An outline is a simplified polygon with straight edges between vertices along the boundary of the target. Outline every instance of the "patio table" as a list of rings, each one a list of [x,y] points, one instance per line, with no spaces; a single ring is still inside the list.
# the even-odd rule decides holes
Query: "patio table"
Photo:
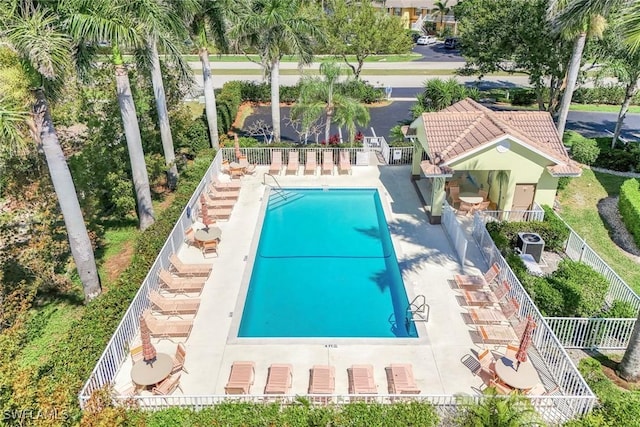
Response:
[[[533,387],[540,382],[537,372],[530,360],[523,362],[518,366],[517,362],[505,356],[504,356],[497,360],[496,359],[495,368],[496,373],[501,380],[508,385],[516,389],[527,390]]]
[[[474,193],[468,192],[464,192],[459,194],[459,199],[464,202],[475,205],[480,203],[483,201],[483,197],[481,195]]]
[[[156,353],[156,361],[151,364],[149,364],[143,360],[136,362],[133,366],[131,372],[131,378],[134,383],[143,386],[147,386],[156,384],[166,378],[170,374],[173,367],[173,360],[170,355],[163,353]]]
[[[215,226],[209,226],[211,227],[201,229],[197,229],[194,233],[194,238],[198,241],[203,243],[215,241],[220,239],[222,232],[220,228]]]

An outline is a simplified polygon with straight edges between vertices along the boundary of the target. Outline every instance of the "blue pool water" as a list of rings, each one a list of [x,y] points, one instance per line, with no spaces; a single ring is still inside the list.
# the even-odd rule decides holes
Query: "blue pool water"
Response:
[[[266,211],[238,334],[239,337],[417,337],[414,325],[406,325],[407,297],[378,193],[376,189],[303,189],[285,189],[286,199],[278,192],[272,191]]]

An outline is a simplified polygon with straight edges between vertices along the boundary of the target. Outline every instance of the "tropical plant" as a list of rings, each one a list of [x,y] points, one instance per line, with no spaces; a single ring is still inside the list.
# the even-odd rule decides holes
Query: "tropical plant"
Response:
[[[209,58],[209,47],[213,42],[219,52],[224,53],[228,51],[229,47],[225,14],[230,11],[229,6],[226,1],[218,1],[212,2],[204,0],[200,0],[200,7],[197,13],[193,17],[191,25],[192,38],[195,42],[198,48],[198,54],[202,67],[204,89],[205,109],[205,114],[208,128],[211,147],[218,149],[219,145],[218,122],[216,100]]]
[[[435,78],[426,81],[424,85],[424,91],[417,96],[418,101],[411,109],[414,118],[417,118],[422,112],[429,111],[438,111],[450,106],[459,101],[468,97],[476,99],[479,95],[479,91],[474,88],[468,89],[463,85],[457,82],[456,78],[450,78],[446,80]]]
[[[305,2],[301,0],[252,0],[234,16],[235,21],[232,32],[238,49],[244,51],[248,49],[257,50],[265,75],[270,76],[271,88],[271,110],[274,142],[279,142],[281,137],[280,100],[280,61],[284,55],[295,55],[298,59],[301,66],[311,63],[313,56],[313,49],[317,41],[323,38],[318,25],[312,14],[307,13]]]
[[[615,77],[618,82],[624,84],[624,97],[622,101],[610,147],[614,148],[619,138],[626,115],[633,98],[638,92],[638,86],[640,82],[640,50],[632,50],[625,40],[622,35],[621,20],[613,20],[603,38],[595,47],[594,52],[595,60],[604,65],[600,70],[600,75]]]
[[[590,10],[586,9],[579,12],[575,11],[576,16],[569,20],[559,20],[560,11],[567,5],[568,0],[551,0],[549,7],[549,15],[557,31],[563,34],[566,38],[573,39],[573,45],[572,52],[567,71],[566,80],[566,84],[560,106],[556,125],[559,135],[563,135],[566,124],[569,109],[577,81],[581,65],[584,48],[588,37],[597,38],[601,38],[605,28],[606,24],[605,18],[601,15]]]
[[[458,399],[459,407],[458,412],[455,417],[454,424],[457,425],[471,427],[518,427],[526,425],[537,426],[543,426],[544,424],[526,396],[517,395],[503,396],[497,394],[495,388],[491,387],[485,390],[483,399],[477,402],[471,398],[462,396]]]
[[[44,6],[36,9],[22,8],[12,9],[13,14],[0,22],[0,38],[18,55],[25,70],[25,75],[31,76],[34,89],[33,119],[37,141],[45,156],[51,178],[64,220],[70,247],[83,288],[85,300],[90,301],[102,292],[92,246],[84,220],[71,174],[59,141],[51,116],[47,96],[55,95],[55,88],[67,77],[68,65],[72,63],[71,52],[75,50],[72,41],[61,29],[60,16]],[[12,120],[13,126],[19,122]]]
[[[438,0],[434,3],[434,7],[431,12],[434,19],[439,18],[439,23],[440,35],[444,34],[444,19],[446,15],[450,13],[451,9],[448,5],[449,0],[441,1],[443,0]]]
[[[299,100],[293,107],[291,113],[293,120],[301,120],[303,128],[307,129],[315,122],[324,116],[326,117],[324,135],[324,141],[329,142],[330,125],[336,120],[341,126],[346,126],[349,132],[351,142],[353,142],[356,123],[364,125],[369,122],[369,115],[367,110],[359,101],[344,95],[336,89],[340,78],[344,73],[342,67],[334,61],[327,60],[320,64],[320,77],[306,77],[302,80]]]

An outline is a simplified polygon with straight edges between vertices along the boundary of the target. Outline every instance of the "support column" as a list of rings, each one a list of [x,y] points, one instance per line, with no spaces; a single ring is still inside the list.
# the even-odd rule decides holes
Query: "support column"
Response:
[[[412,166],[411,170],[412,174],[412,180],[419,180],[420,178],[421,170],[420,165],[422,157],[424,150],[421,143],[415,139],[413,142],[413,151]]]
[[[432,186],[430,218],[430,224],[441,224],[442,207],[445,199],[445,177],[433,177],[432,180]]]

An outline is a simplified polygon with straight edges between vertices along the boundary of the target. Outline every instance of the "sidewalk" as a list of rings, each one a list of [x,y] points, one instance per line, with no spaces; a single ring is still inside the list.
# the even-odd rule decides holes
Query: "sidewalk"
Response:
[[[391,62],[380,61],[376,62],[365,62],[362,69],[399,70],[405,70],[409,69],[416,70],[456,70],[464,66],[465,62],[418,62],[414,61],[406,62]],[[211,68],[220,70],[225,69],[233,70],[242,69],[261,70],[261,65],[250,61],[241,61],[237,62],[211,62]],[[299,69],[298,63],[293,62],[280,62],[280,70],[295,70]],[[302,67],[303,70],[318,70],[321,62],[315,62],[307,66]],[[194,62],[187,62],[192,69],[197,70],[202,69],[201,63],[198,61]],[[347,67],[345,61],[337,61]]]

